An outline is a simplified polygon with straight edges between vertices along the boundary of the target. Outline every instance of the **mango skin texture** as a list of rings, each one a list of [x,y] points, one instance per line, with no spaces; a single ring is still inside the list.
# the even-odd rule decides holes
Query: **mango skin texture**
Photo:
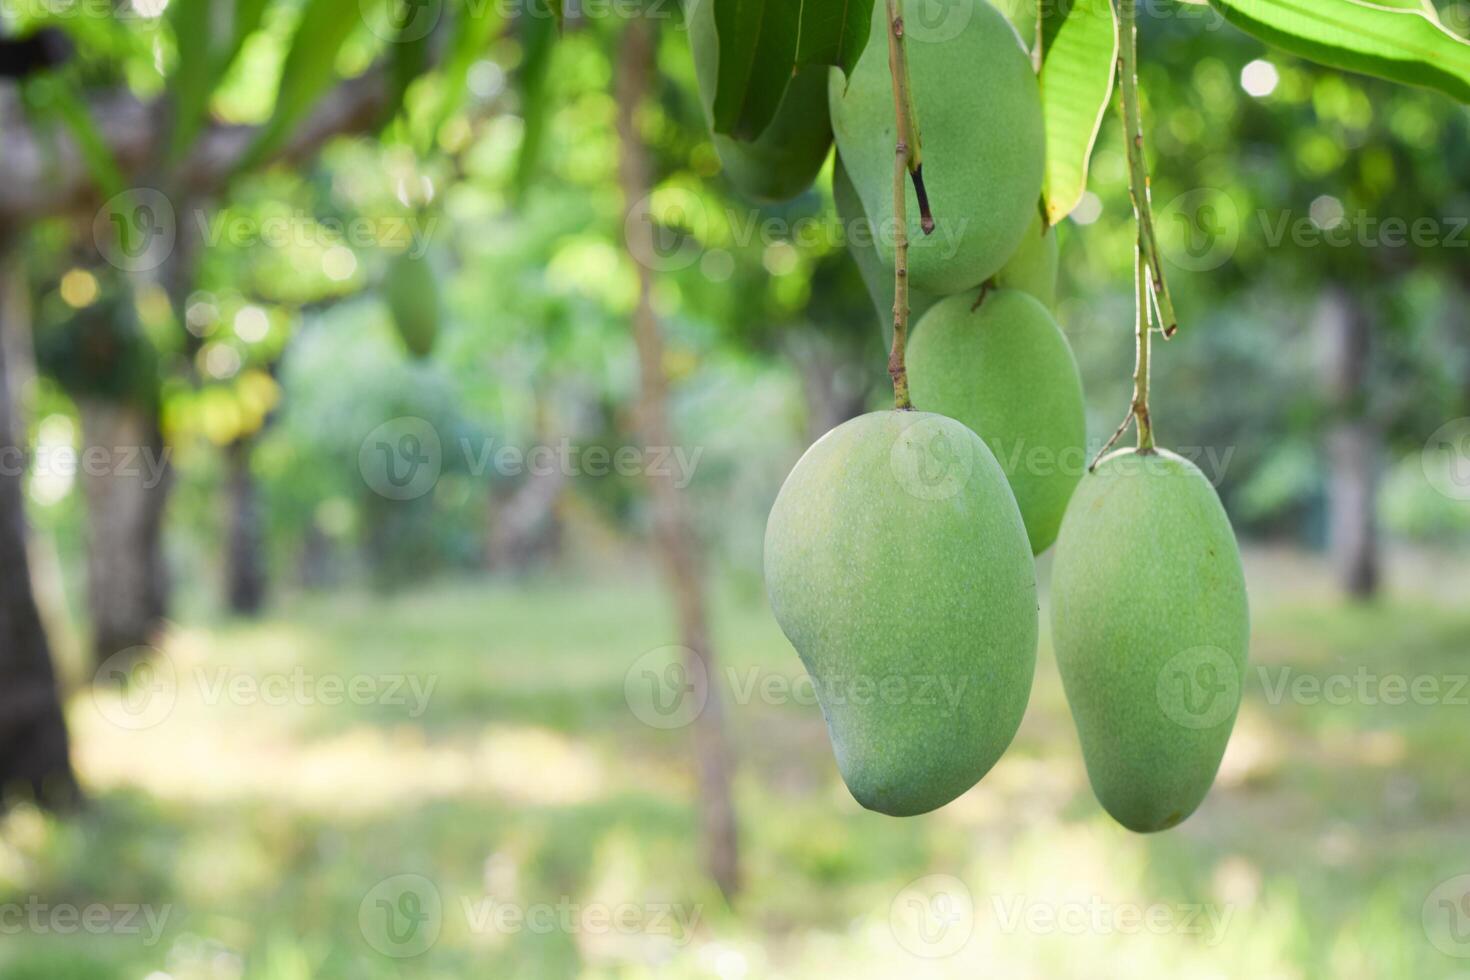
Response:
[[[984,0],[951,0],[937,26],[925,26],[908,4],[906,47],[922,146],[923,174],[937,228],[927,237],[920,229],[920,213],[912,181],[906,181],[910,287],[942,296],[973,288],[994,275],[1016,251],[1037,210],[1042,183],[1044,136],[1038,84],[1029,58],[1011,24]],[[891,274],[894,261],[893,176],[896,126],[888,58],[885,4],[875,3],[870,40],[848,80],[834,67],[829,80],[831,118],[838,149],[869,216],[880,231],[877,248]]]
[[[1078,367],[1066,339],[1048,311],[1032,295],[1011,289],[988,292],[980,307],[972,313],[973,298],[965,294],[948,297],[933,307],[917,322],[906,352],[911,398],[916,408],[950,416],[965,424],[983,439],[1001,464],[1018,502],[1034,553],[1041,554],[1055,541],[1070,498],[1087,465],[1084,396]]]
[[[874,305],[883,334],[885,350],[891,345],[895,288],[893,269],[883,263],[874,246],[876,231],[863,210],[863,206],[839,154],[834,159],[832,186],[835,207],[842,226],[846,245],[856,264]],[[910,324],[914,322],[939,299],[912,288],[909,292]]]
[[[385,300],[398,333],[412,357],[421,359],[430,355],[437,336],[441,312],[439,289],[432,267],[427,258],[401,253],[391,259],[386,271],[383,287]]]
[[[994,278],[994,286],[1005,289],[1014,289],[1030,293],[1050,311],[1055,312],[1059,261],[1059,247],[1055,227],[1044,227],[1038,213],[1016,252]]]
[[[1243,572],[1234,534],[1213,487],[1193,464],[1170,452],[1122,450],[1107,457],[1079,483],[1061,529],[1051,580],[1051,618],[1056,655],[1093,791],[1107,812],[1127,829],[1144,833],[1172,828],[1192,813],[1207,794],[1224,753],[1239,706],[1248,648],[1249,616]]]
[[[826,103],[826,70],[820,66],[802,67],[792,78],[771,122],[755,141],[744,141],[712,132],[712,141],[727,178],[738,191],[757,202],[773,203],[791,199],[809,188],[822,168],[832,144],[832,131]],[[718,69],[718,43],[714,12],[714,0],[687,0],[685,12],[696,76],[708,123],[711,119]]]
[[[869,809],[898,817],[928,812],[957,798],[985,775],[1012,741],[1026,707],[1034,672],[1038,624],[1035,573],[1021,518],[1000,468],[981,440],[957,421],[924,412],[883,411],[860,416],[834,428],[808,449],[788,477],[772,508],[765,537],[765,580],[774,615],[813,679],[842,777],[857,802]]]

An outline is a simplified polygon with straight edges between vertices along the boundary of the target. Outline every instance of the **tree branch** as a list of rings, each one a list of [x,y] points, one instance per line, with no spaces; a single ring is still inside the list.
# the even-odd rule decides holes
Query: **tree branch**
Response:
[[[100,193],[72,136],[58,125],[50,134],[39,134],[25,119],[11,91],[0,95],[0,225],[13,225],[96,207]],[[271,162],[295,163],[310,157],[334,136],[369,131],[380,121],[390,94],[386,68],[381,65],[342,83],[325,95]],[[146,104],[127,92],[104,95],[93,102],[92,113],[103,139],[126,177],[133,178],[155,171],[166,143],[167,103],[162,99]],[[188,195],[209,195],[224,187],[261,127],[218,124],[204,130],[177,175],[177,187]]]

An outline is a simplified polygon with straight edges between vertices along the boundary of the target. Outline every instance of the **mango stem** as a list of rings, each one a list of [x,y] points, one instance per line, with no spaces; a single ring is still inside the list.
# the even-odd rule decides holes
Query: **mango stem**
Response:
[[[893,335],[888,367],[894,390],[894,402],[896,410],[912,410],[905,361],[905,351],[909,317],[908,248],[905,181],[910,167],[910,137],[915,135],[903,37],[903,21],[896,7],[897,0],[885,0],[887,13],[889,62],[896,120],[896,138],[893,186],[895,273],[895,291],[893,311]]]
[[[1130,195],[1139,232],[1139,241],[1145,264],[1149,271],[1151,291],[1165,339],[1171,339],[1179,326],[1165,276],[1151,209],[1150,184],[1145,155],[1137,77],[1137,51],[1136,0],[1116,0],[1119,20],[1120,40],[1117,65],[1130,185]]]

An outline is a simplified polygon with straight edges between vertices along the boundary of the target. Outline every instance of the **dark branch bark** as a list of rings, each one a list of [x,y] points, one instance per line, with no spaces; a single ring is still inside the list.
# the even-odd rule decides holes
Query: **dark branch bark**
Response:
[[[12,465],[25,441],[12,417],[10,385],[0,343],[0,453],[9,464],[0,468],[0,581],[0,802],[17,790],[44,804],[67,805],[80,797],[69,759],[68,737],[59,700],[49,646],[32,591],[24,507],[23,474]],[[9,278],[19,272],[5,258],[6,243],[0,240],[0,331],[24,329],[26,325],[7,321],[6,313],[14,308],[5,293],[19,286]]]
[[[49,137],[36,132],[26,121],[12,92],[0,93],[0,224],[21,225],[42,217],[84,210],[99,203],[100,194],[73,138],[59,125]],[[385,70],[380,67],[343,82],[321,98],[311,114],[271,162],[294,163],[310,157],[334,136],[371,130],[379,122],[387,104],[389,89]],[[166,146],[167,104],[163,99],[145,104],[129,93],[117,92],[93,101],[92,113],[100,133],[126,178],[157,172],[160,151]],[[255,139],[259,126],[215,125],[206,129],[178,173],[176,187],[188,195],[209,196],[222,188]]]

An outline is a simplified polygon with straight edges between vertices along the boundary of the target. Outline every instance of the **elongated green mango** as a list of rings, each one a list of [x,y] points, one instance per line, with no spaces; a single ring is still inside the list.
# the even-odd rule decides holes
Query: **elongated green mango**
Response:
[[[1011,24],[984,0],[946,0],[937,19],[920,15],[917,3],[905,4],[906,50],[922,149],[922,171],[935,224],[932,235],[921,232],[919,204],[911,181],[905,181],[909,277],[911,287],[940,296],[961,292],[990,278],[1014,255],[1035,213],[1041,189],[1044,155],[1044,135],[1038,84],[1030,60]],[[888,54],[885,2],[875,2],[871,39],[848,80],[838,69],[831,69],[829,88],[832,124],[837,146],[868,215],[880,233],[876,248],[891,271],[894,261],[893,183],[896,123]]]
[[[1039,212],[1025,235],[1017,251],[993,279],[994,285],[1001,288],[1021,290],[1035,297],[1050,311],[1055,312],[1059,261],[1059,252],[1056,228],[1044,226]]]
[[[712,132],[712,140],[723,170],[731,183],[739,192],[759,202],[776,202],[791,199],[811,186],[825,161],[833,141],[826,101],[826,69],[818,66],[800,68],[793,76],[770,124],[755,141],[743,141]],[[718,73],[719,53],[713,0],[686,0],[685,12],[697,80],[708,123],[711,117]]]
[[[860,805],[889,815],[914,815],[942,806],[970,788],[992,767],[1012,740],[1024,713],[1033,677],[1038,624],[1034,568],[1021,517],[998,464],[978,436],[953,419],[924,412],[883,411],[860,416],[833,429],[811,447],[789,475],[772,508],[765,536],[765,579],[773,612],[815,685],[842,777]]]
[[[1057,660],[1094,793],[1108,813],[1129,830],[1151,832],[1172,828],[1191,814],[1207,794],[1225,751],[1238,709],[1248,649],[1249,615],[1242,567],[1234,534],[1213,487],[1194,464],[1170,452],[1123,450],[1107,457],[1077,486],[1060,532],[1051,581],[1052,627]]]
[[[437,281],[430,263],[426,257],[401,252],[390,259],[383,284],[384,294],[394,325],[410,354],[416,358],[424,358],[430,354],[436,340],[441,316],[441,303]]]
[[[989,291],[977,310],[968,294],[947,297],[931,308],[917,323],[907,349],[907,371],[914,407],[956,418],[978,434],[996,456],[1017,499],[1034,553],[1040,554],[1055,541],[1067,504],[1087,464],[1085,407],[1080,373],[1064,335],[1046,308],[1028,293],[1005,289]]]
[[[858,268],[873,303],[884,338],[885,349],[891,344],[895,290],[893,267],[884,264],[875,247],[875,230],[867,216],[839,154],[834,159],[832,186],[835,207],[842,226],[843,239]],[[939,299],[911,287],[909,294],[910,322],[914,322]]]

